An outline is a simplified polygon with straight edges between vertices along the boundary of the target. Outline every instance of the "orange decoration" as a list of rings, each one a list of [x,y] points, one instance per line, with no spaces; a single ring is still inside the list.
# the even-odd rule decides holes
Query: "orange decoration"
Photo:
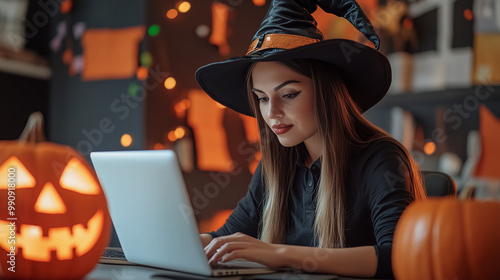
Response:
[[[227,5],[221,3],[215,2],[211,5],[212,15],[212,32],[209,38],[209,42],[214,45],[218,46],[220,55],[228,55],[230,52],[230,47],[227,40],[228,18],[229,13],[230,9]]]
[[[192,90],[188,93],[188,97],[191,103],[190,110],[188,110],[188,125],[193,128],[194,132],[199,169],[203,170],[220,171],[232,171],[232,160],[229,153],[227,145],[226,133],[223,126],[223,122],[224,109],[218,108],[217,103],[201,90]]]
[[[83,63],[82,79],[86,81],[112,79],[122,79],[129,78],[135,75],[137,70],[138,62],[139,43],[143,39],[145,32],[145,26],[134,27],[118,29],[87,29],[82,39],[84,65]]]
[[[43,128],[43,119],[41,113],[33,113],[28,121],[28,125],[18,141],[0,141],[0,174],[4,179],[0,181],[0,199],[6,206],[0,208],[0,279],[80,279],[93,269],[100,258],[102,250],[108,245],[111,225],[106,200],[93,169],[79,153],[70,147],[44,141]],[[11,209],[7,208],[9,200],[15,203]],[[11,262],[14,255],[15,261]],[[7,178],[13,178],[10,182]],[[15,239],[15,243],[9,241]]]
[[[473,47],[474,67],[473,73],[474,84],[482,86],[492,84],[500,84],[500,62],[500,52],[498,51],[500,48],[500,36],[496,33],[480,33],[478,32],[474,34],[474,49]]]
[[[496,180],[500,179],[500,147],[497,142],[500,138],[500,120],[491,113],[486,106],[482,105],[480,107],[480,128],[481,150],[481,154],[475,170],[475,176],[478,177],[492,179]]]
[[[392,261],[393,269],[396,279],[406,280],[435,279],[500,279],[500,270],[497,266],[500,262],[500,225],[497,221],[500,216],[500,203],[493,201],[476,201],[472,200],[460,201],[455,198],[442,198],[416,202],[409,205],[402,215],[397,225],[394,235],[392,253]]]

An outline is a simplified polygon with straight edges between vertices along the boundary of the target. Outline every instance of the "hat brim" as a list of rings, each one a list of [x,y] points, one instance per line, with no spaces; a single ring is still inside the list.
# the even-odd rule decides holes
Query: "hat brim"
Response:
[[[262,51],[262,55],[253,55],[234,58],[221,62],[212,63],[199,68],[196,72],[195,77],[202,89],[217,102],[238,112],[250,116],[254,116],[248,102],[246,83],[247,72],[251,64],[260,61],[277,61],[293,59],[309,59],[318,60],[330,63],[339,69],[344,83],[354,101],[363,112],[369,109],[384,97],[391,83],[391,69],[390,64],[385,56],[376,50],[351,40],[339,39],[332,39],[288,50],[279,49],[267,50]]]

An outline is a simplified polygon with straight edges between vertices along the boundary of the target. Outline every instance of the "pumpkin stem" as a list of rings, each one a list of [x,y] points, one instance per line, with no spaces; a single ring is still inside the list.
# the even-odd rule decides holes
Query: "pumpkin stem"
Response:
[[[43,128],[43,124],[44,120],[41,112],[35,112],[30,115],[25,128],[19,138],[19,142],[23,143],[28,141],[33,143],[37,143],[46,141],[46,139]]]

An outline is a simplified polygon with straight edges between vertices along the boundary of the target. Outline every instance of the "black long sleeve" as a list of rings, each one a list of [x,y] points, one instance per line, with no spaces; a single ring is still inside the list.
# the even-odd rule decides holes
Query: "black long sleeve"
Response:
[[[388,141],[378,141],[361,150],[352,152],[351,168],[346,180],[345,190],[346,196],[346,211],[347,219],[345,227],[345,233],[347,247],[367,246],[374,246],[377,254],[378,262],[376,277],[381,278],[392,278],[391,256],[393,233],[400,216],[408,204],[413,201],[413,194],[408,191],[410,182],[410,178],[406,175],[408,171],[408,160],[398,146]],[[294,186],[291,196],[285,243],[290,245],[317,246],[314,242],[314,222],[316,194],[321,169],[319,159],[308,169],[301,162],[297,162],[297,168],[294,179]],[[227,235],[237,232],[241,232],[257,238],[261,222],[265,191],[265,187],[262,181],[262,168],[260,163],[250,184],[247,194],[240,202],[226,222],[224,226],[215,232],[209,233],[214,237]]]

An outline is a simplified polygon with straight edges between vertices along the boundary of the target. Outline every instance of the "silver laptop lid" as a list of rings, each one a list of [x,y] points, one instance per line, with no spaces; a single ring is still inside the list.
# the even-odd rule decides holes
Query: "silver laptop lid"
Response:
[[[160,151],[137,151],[95,152],[91,153],[91,159],[107,199],[110,213],[114,225],[125,255],[129,261],[146,265],[204,275],[211,275],[211,269],[204,254],[195,219],[175,153],[169,150]]]

